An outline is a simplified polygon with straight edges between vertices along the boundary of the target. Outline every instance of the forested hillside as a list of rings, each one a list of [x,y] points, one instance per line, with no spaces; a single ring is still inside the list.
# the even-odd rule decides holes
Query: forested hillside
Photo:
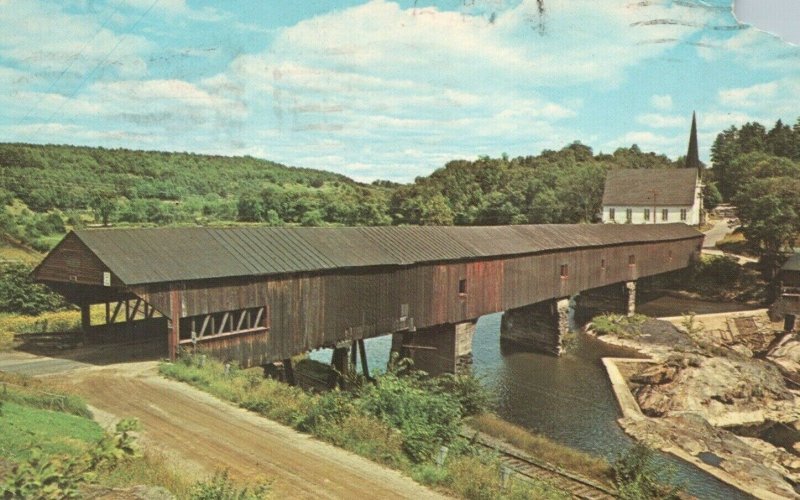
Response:
[[[381,180],[366,186],[339,174],[282,165],[250,157],[232,157],[51,145],[0,144],[0,236],[46,251],[71,227],[87,225],[200,225],[255,223],[275,225],[495,224],[595,222],[599,214],[606,171],[618,168],[682,168],[683,158],[674,161],[663,155],[642,151],[635,145],[606,154],[597,154],[588,146],[576,141],[557,151],[546,150],[535,156],[482,158],[472,161],[454,159],[428,176],[403,185]],[[714,185],[719,184],[723,197],[742,205],[742,219],[748,221],[748,238],[773,251],[786,245],[800,229],[800,207],[796,194],[800,189],[800,124],[790,127],[779,121],[770,130],[755,122],[721,131],[712,148],[713,169],[707,170],[707,208],[721,199]],[[767,237],[778,234],[781,242]]]
[[[359,184],[341,175],[308,169],[293,168],[250,157],[230,157],[52,145],[0,144],[0,202],[5,207],[0,222],[5,233],[44,252],[71,226],[87,224],[118,225],[145,225],[247,223],[323,225],[440,224],[502,224],[594,221],[600,207],[605,171],[610,168],[666,168],[680,165],[659,154],[641,152],[636,146],[607,155],[594,155],[591,148],[576,142],[558,151],[544,151],[539,156],[483,158],[474,161],[454,160],[435,172],[406,186],[379,180],[370,185]]]

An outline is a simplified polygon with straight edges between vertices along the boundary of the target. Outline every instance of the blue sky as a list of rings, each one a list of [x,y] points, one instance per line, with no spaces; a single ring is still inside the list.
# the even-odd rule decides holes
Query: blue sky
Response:
[[[139,0],[0,0],[0,139],[5,142],[60,143],[124,148],[255,156],[293,165],[336,171],[365,182],[377,178],[405,181],[427,174],[453,158],[537,154],[543,149],[558,149],[577,139],[604,153],[633,144],[674,158],[685,153],[692,110],[698,113],[701,155],[707,161],[711,142],[721,129],[755,120],[770,126],[779,118],[794,124],[800,114],[800,49],[754,29],[736,25],[729,0],[533,0],[352,1],[292,0],[250,1]]]

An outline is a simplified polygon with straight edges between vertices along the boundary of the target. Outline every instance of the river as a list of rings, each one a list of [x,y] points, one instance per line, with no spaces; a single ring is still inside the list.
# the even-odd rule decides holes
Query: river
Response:
[[[485,316],[479,319],[473,343],[473,371],[495,398],[497,414],[508,420],[566,445],[604,457],[612,461],[634,445],[633,440],[623,433],[616,420],[621,416],[601,359],[606,356],[629,356],[632,352],[606,345],[581,333],[574,351],[560,357],[521,351],[500,346],[500,313]],[[692,465],[658,451],[657,458],[661,470],[672,469],[672,481],[683,486],[688,493],[703,499],[723,499],[730,500],[750,497],[709,475]],[[391,337],[385,336],[367,340],[368,361],[373,369],[385,367],[389,356]],[[331,350],[320,350],[311,354],[312,359],[330,362]]]

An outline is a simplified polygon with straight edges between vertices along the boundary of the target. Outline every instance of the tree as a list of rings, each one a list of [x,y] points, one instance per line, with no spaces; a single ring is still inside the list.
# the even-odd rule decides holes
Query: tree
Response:
[[[800,188],[800,179],[782,177],[775,177],[764,179],[756,179],[747,184],[736,199],[743,233],[752,247],[760,253],[762,262],[765,266],[769,279],[774,276],[779,266],[781,252],[793,246],[800,232],[800,201],[796,194]]]
[[[253,193],[246,193],[241,195],[237,204],[237,220],[247,222],[257,222],[261,221],[264,210],[262,203],[261,198]]]
[[[737,127],[733,126],[718,134],[711,148],[711,157],[713,169],[713,178],[716,180],[717,186],[724,200],[730,200],[732,196],[732,183],[730,179],[730,166],[740,153],[739,145],[737,140],[738,132]]]
[[[62,298],[42,285],[34,283],[30,278],[31,268],[25,264],[9,262],[0,264],[0,312],[5,312],[30,315],[37,315],[43,312],[57,310],[63,308],[65,304]]]
[[[703,186],[703,206],[705,210],[712,210],[719,205],[723,201],[722,196],[717,188],[716,183],[712,181],[707,181]]]
[[[108,226],[111,219],[116,213],[118,208],[118,204],[116,196],[111,191],[96,191],[91,195],[90,206],[97,222],[102,222],[103,226]]]
[[[453,212],[444,196],[440,194],[434,194],[431,198],[424,200],[423,205],[419,208],[420,215],[418,223],[421,225],[452,225],[454,220]]]

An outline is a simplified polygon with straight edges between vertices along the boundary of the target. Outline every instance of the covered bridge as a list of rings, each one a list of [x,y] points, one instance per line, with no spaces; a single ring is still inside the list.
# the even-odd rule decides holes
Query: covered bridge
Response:
[[[684,268],[700,249],[702,234],[683,224],[658,225],[532,225],[483,227],[229,228],[161,228],[82,230],[70,232],[33,272],[33,277],[82,307],[85,330],[100,335],[153,335],[153,341],[165,342],[165,353],[173,358],[181,345],[200,345],[217,356],[251,366],[268,364],[313,349],[396,332],[411,332],[417,337],[442,325],[468,324],[483,315],[572,296],[580,292]],[[90,326],[89,306],[105,303],[107,326]]]

